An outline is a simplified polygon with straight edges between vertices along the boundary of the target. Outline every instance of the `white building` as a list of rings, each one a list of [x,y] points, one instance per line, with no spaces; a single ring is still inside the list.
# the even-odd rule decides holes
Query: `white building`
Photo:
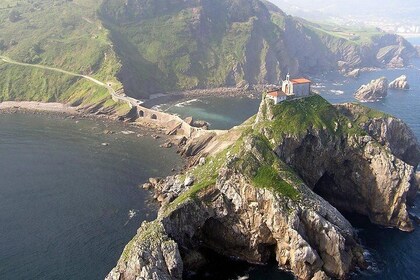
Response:
[[[274,104],[277,104],[290,98],[297,97],[309,96],[311,91],[311,81],[307,79],[303,78],[299,78],[290,80],[290,75],[287,73],[286,80],[282,81],[282,88],[269,91],[266,97],[274,101]]]
[[[283,92],[283,91],[279,89],[280,90],[276,90],[270,91],[267,93],[267,98],[268,98],[274,101],[274,104],[277,104],[285,100],[286,100],[288,95]]]
[[[282,90],[285,94],[290,95],[294,95],[297,97],[306,96],[310,95],[311,89],[311,81],[307,79],[303,78],[299,78],[290,80],[290,75],[288,74],[287,73],[286,80],[282,81]]]

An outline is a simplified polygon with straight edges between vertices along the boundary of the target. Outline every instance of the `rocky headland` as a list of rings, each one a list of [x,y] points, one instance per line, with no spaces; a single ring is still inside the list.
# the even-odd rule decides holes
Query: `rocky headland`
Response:
[[[359,243],[356,232],[339,210],[354,212],[367,216],[373,223],[410,232],[413,227],[407,211],[407,204],[413,201],[418,187],[415,171],[420,159],[420,148],[411,130],[398,119],[356,104],[332,105],[319,96],[312,96],[303,99],[287,101],[275,106],[268,100],[263,100],[258,114],[241,125],[225,133],[217,134],[209,132],[198,137],[179,141],[181,152],[190,159],[191,166],[181,174],[150,180],[146,187],[153,187],[156,196],[162,205],[156,221],[144,222],[133,239],[126,247],[117,265],[105,279],[182,279],[183,275],[205,263],[199,248],[209,248],[218,254],[233,257],[252,263],[263,264],[274,257],[280,267],[291,271],[299,279],[315,279],[344,278],[357,267],[365,267],[363,251]]]
[[[388,86],[388,81],[385,77],[381,77],[381,78],[374,80],[373,80],[369,83],[365,85],[363,85],[356,91],[354,95],[356,99],[357,99],[364,102],[374,102],[387,96]]]
[[[401,75],[401,76],[397,78],[390,83],[389,83],[388,87],[391,89],[397,89],[406,90],[410,89],[410,87],[408,83],[407,76],[405,75]]]

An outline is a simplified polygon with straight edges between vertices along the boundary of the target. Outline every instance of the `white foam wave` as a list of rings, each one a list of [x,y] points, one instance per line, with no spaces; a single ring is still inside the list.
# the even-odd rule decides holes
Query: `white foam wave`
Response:
[[[135,217],[139,212],[139,210],[134,209],[130,209],[128,212],[128,220],[125,222],[124,227],[129,223],[131,219]]]
[[[330,90],[330,92],[336,95],[340,95],[344,94],[344,91],[342,90]]]
[[[176,104],[173,106],[178,107],[185,107],[185,106],[190,104],[193,103],[201,101],[198,99],[192,99],[190,100],[184,101]]]

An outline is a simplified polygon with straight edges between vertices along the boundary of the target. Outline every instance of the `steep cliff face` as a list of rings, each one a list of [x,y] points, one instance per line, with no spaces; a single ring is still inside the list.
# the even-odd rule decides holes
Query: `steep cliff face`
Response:
[[[105,279],[108,280],[118,279],[165,280],[178,280],[182,279],[183,265],[177,243],[170,239],[166,233],[164,228],[160,222],[155,221],[150,223],[144,222],[139,229],[137,234],[126,247],[115,269],[113,269]]]
[[[265,141],[258,136],[246,135],[238,146],[209,159],[208,163],[192,171],[199,181],[190,188],[184,186],[185,191],[171,202],[167,201],[161,209],[158,220],[159,228],[165,228],[164,236],[170,236],[172,240],[176,241],[184,258],[191,252],[202,247],[208,247],[221,255],[232,256],[253,263],[266,263],[270,258],[275,257],[280,267],[291,270],[299,279],[311,279],[315,276],[329,275],[335,277],[343,277],[357,265],[363,263],[363,253],[356,240],[354,231],[349,222],[330,204],[314,193],[281,162],[277,159]],[[107,279],[134,279],[140,275],[146,279],[161,279],[151,274],[157,270],[150,269],[156,262],[144,263],[142,255],[149,253],[139,253],[140,248],[148,248],[148,245],[133,246],[128,244],[118,265],[109,275]],[[169,177],[156,186],[158,190],[164,189],[169,193],[177,195],[183,180],[179,178]],[[213,182],[207,182],[207,172],[218,172]],[[162,277],[167,277],[169,269],[163,269],[161,273]],[[215,170],[212,165],[220,161],[221,166]],[[143,238],[136,237],[134,243],[138,245]],[[197,173],[206,172],[200,178]],[[158,253],[162,248],[158,244]],[[142,228],[139,233],[146,231]],[[145,270],[151,273],[144,274]]]
[[[416,49],[407,41],[403,38],[397,35],[377,32],[366,42],[358,44],[345,39],[346,38],[338,38],[326,33],[320,35],[322,42],[335,56],[338,61],[339,70],[345,72],[349,72],[355,69],[367,67],[402,67],[408,64],[409,59],[417,56]]]
[[[417,141],[408,127],[396,119],[354,104],[341,105],[337,109],[318,96],[314,96],[300,101],[288,102],[275,107],[266,106],[269,113],[266,117],[274,119],[259,128],[276,146],[275,152],[280,158],[293,167],[311,188],[339,209],[351,212],[355,212],[368,216],[372,222],[385,226],[396,227],[402,230],[411,231],[413,227],[407,212],[407,199],[411,201],[417,187],[414,177],[416,168],[420,160],[419,147]],[[293,127],[294,122],[304,123],[304,126]],[[300,117],[292,118],[305,114],[304,118]]]
[[[274,257],[281,268],[290,270],[299,279],[313,279],[344,278],[357,266],[364,266],[363,254],[352,226],[333,205],[345,210],[357,212],[368,216],[374,223],[410,231],[412,226],[407,214],[406,203],[408,197],[414,197],[416,193],[411,191],[417,188],[414,170],[420,160],[420,148],[408,127],[399,120],[354,104],[347,104],[334,107],[318,95],[274,105],[268,100],[263,100],[257,116],[225,134],[191,141],[185,147],[195,164],[183,174],[151,181],[162,206],[156,221],[143,224],[135,238],[126,247],[117,265],[108,276],[106,280],[129,279],[179,279],[183,273],[196,269],[199,262],[190,260],[203,258],[197,255],[201,247],[210,248],[218,254],[234,257],[252,263],[265,263]]]
[[[182,1],[178,0],[164,1],[130,0],[105,0],[101,7],[101,16],[111,32],[111,37],[118,55],[122,62],[122,68],[119,75],[127,94],[141,97],[157,92],[186,89],[228,86],[246,88],[255,84],[277,83],[288,71],[292,74],[307,74],[338,69],[346,72],[356,68],[371,66],[381,67],[404,64],[417,53],[410,44],[399,36],[389,35],[376,31],[367,36],[366,42],[345,38],[318,25],[288,16],[274,6],[259,0],[194,0]]]

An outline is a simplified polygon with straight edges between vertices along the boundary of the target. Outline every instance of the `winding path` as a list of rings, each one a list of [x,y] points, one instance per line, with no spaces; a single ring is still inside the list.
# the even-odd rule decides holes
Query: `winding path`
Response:
[[[6,63],[23,66],[48,70],[57,72],[69,75],[86,79],[98,85],[106,88],[110,94],[113,100],[117,102],[119,101],[126,102],[131,108],[141,103],[142,102],[134,98],[129,97],[120,95],[118,95],[112,87],[108,84],[100,81],[90,76],[80,74],[68,71],[58,68],[46,66],[38,64],[30,64],[16,61],[8,57],[4,56],[0,56],[0,60]]]
[[[106,88],[114,101],[117,102],[119,101],[127,103],[130,109],[135,108],[139,118],[145,120],[147,119],[158,123],[167,129],[169,133],[172,133],[182,129],[184,135],[190,137],[195,133],[196,137],[204,133],[215,133],[217,134],[224,133],[227,131],[209,130],[204,130],[201,128],[197,128],[186,122],[178,116],[155,110],[146,108],[141,105],[143,101],[124,95],[126,94],[117,94],[115,90],[112,88],[111,83],[104,83],[90,76],[76,73],[58,68],[46,66],[38,64],[30,64],[16,61],[5,56],[0,56],[0,61],[11,64],[27,67],[38,68],[57,72],[69,75],[86,79],[98,85]]]

